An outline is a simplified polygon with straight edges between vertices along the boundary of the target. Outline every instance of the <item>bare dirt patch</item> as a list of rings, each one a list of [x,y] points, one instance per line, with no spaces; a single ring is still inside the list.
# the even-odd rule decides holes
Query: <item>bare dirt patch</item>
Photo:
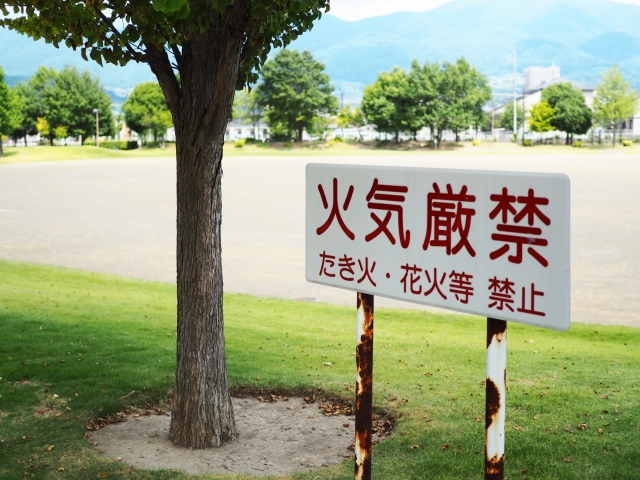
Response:
[[[292,396],[289,400],[273,398],[269,399],[234,398],[233,402],[236,420],[240,434],[237,440],[218,449],[190,450],[174,446],[168,438],[170,419],[169,413],[157,412],[153,415],[128,416],[126,422],[112,423],[91,433],[89,439],[103,455],[142,469],[173,469],[195,474],[210,473],[247,473],[255,475],[283,475],[299,471],[308,471],[338,464],[352,457],[352,445],[354,434],[354,419],[349,408],[318,404],[309,404],[302,398]],[[380,428],[380,433],[385,434],[385,428]]]

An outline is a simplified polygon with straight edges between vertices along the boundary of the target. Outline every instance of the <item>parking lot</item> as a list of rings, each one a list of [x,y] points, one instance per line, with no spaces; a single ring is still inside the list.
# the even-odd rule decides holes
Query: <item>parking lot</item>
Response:
[[[354,293],[307,283],[304,274],[304,170],[308,162],[363,164],[514,171],[563,172],[571,178],[572,199],[571,219],[572,321],[640,326],[640,187],[640,158],[633,155],[497,155],[493,156],[445,154],[441,155],[390,155],[334,157],[230,157],[224,160],[223,201],[223,261],[226,291],[259,295],[347,304],[355,304]],[[0,257],[5,258],[86,269],[151,280],[175,282],[175,159],[140,159],[72,161],[0,165]],[[415,308],[420,307],[380,298],[376,305]]]

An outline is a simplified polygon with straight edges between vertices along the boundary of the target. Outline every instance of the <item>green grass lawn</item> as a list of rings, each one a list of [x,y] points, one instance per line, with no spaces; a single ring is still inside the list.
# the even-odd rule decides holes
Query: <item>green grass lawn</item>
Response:
[[[59,146],[11,147],[3,149],[5,156],[0,158],[0,164],[7,163],[46,161],[77,160],[119,158],[154,157],[175,157],[175,144],[167,144],[166,149],[154,148],[142,148],[128,151],[122,150],[115,150],[90,146]]]
[[[241,148],[236,148],[233,142],[225,143],[224,156],[331,156],[386,155],[392,154],[411,155],[448,155],[452,154],[479,155],[531,154],[540,155],[584,154],[600,154],[604,152],[621,151],[627,154],[640,154],[640,145],[612,149],[610,145],[578,148],[561,145],[536,145],[532,147],[523,147],[517,144],[505,143],[484,143],[475,147],[468,141],[456,145],[450,144],[437,151],[427,148],[412,147],[407,144],[374,146],[355,143],[338,143],[330,146],[309,142],[286,147],[281,143],[274,144],[250,143]],[[112,150],[93,146],[15,147],[5,148],[5,156],[0,158],[0,164],[43,161],[102,159],[113,158],[117,159],[147,157],[175,157],[175,144],[167,144],[166,149],[154,148],[142,148],[128,151]]]
[[[197,477],[170,471],[141,471],[101,457],[84,437],[86,421],[150,402],[163,403],[173,386],[175,335],[175,285],[152,283],[81,271],[4,261],[0,263],[0,478],[16,479],[32,473],[35,478],[85,479],[89,478],[176,479]],[[508,374],[506,462],[507,479],[640,479],[640,331],[630,328],[575,324],[566,334],[513,324],[508,329]],[[399,419],[393,435],[373,449],[373,470],[375,479],[460,479],[483,478],[485,323],[483,319],[412,311],[378,309],[375,318],[374,404],[378,409],[390,411]],[[227,295],[225,305],[229,376],[233,387],[277,389],[284,393],[303,388],[319,387],[350,402],[354,391],[355,308],[233,295]],[[353,479],[352,460],[336,467],[285,477],[303,480]],[[249,479],[253,476],[208,476],[198,478]]]

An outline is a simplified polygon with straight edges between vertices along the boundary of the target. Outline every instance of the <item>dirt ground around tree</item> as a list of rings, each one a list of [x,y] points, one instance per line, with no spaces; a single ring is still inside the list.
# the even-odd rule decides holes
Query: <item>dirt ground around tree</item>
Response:
[[[338,464],[352,458],[353,452],[349,449],[354,439],[354,417],[322,404],[307,404],[303,398],[295,397],[273,401],[261,401],[255,398],[233,398],[233,404],[239,435],[238,439],[217,449],[193,450],[177,447],[169,439],[170,413],[146,415],[129,415],[126,422],[110,424],[92,433],[87,439],[104,455],[139,469],[165,469],[182,471],[193,474],[214,473],[232,473],[262,475],[286,475],[294,472],[315,470]]]

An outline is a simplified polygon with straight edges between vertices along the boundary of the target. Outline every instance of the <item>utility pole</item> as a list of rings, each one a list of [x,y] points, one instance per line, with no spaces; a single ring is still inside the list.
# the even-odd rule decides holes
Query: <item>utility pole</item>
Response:
[[[525,134],[525,129],[526,125],[525,121],[526,117],[525,102],[525,91],[524,86],[523,84],[522,95],[522,105],[523,109],[522,126],[523,130],[522,137],[522,142],[524,146]]]
[[[97,109],[93,109],[93,113],[95,113],[96,119],[96,146],[99,147],[99,141],[100,143],[99,136],[99,113]]]
[[[513,50],[513,126],[514,130],[513,132],[516,136],[517,140],[517,104],[516,81],[516,62],[517,60],[515,47]]]
[[[495,118],[495,103],[492,99],[491,106],[492,104],[491,123],[491,135],[492,141],[494,140]]]

